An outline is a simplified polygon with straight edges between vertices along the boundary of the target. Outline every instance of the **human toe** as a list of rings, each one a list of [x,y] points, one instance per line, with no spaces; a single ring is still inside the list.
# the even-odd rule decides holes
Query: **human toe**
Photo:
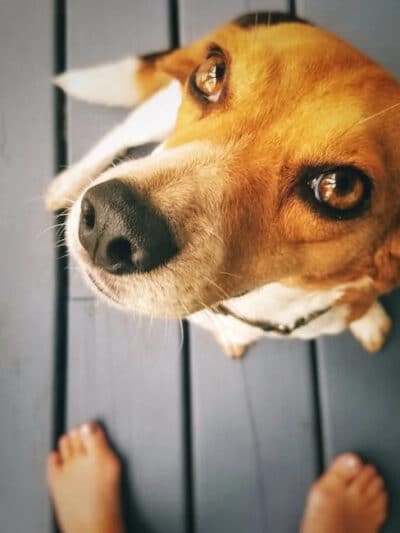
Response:
[[[370,484],[366,487],[365,492],[365,496],[368,501],[374,501],[377,497],[380,494],[385,491],[385,484],[383,479],[381,476],[377,475],[376,477],[371,480]]]
[[[376,469],[373,465],[367,464],[362,467],[357,476],[354,477],[351,484],[351,489],[361,494],[364,494],[373,482],[379,477]]]
[[[362,467],[362,462],[360,458],[354,453],[343,453],[334,459],[329,467],[326,471],[323,477],[330,480],[339,480],[343,482],[348,483],[355,478],[360,471]]]
[[[83,443],[85,447],[88,452],[92,452],[108,450],[110,448],[107,441],[105,434],[102,428],[97,424],[93,422],[89,422],[84,424],[79,428],[79,432]]]
[[[58,447],[63,463],[67,462],[73,455],[73,450],[71,442],[68,434],[64,434],[59,440],[58,443]]]
[[[388,497],[387,492],[383,491],[377,495],[370,508],[370,512],[375,523],[378,528],[386,521],[388,513]]]
[[[73,428],[68,434],[73,455],[80,455],[84,453],[85,453],[85,448],[82,439],[80,431],[76,428]]]

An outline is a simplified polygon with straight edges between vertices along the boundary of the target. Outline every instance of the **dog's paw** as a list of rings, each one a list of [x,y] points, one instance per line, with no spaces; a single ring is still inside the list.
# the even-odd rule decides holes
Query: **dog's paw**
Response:
[[[216,335],[217,342],[221,348],[225,355],[231,359],[238,359],[242,358],[245,354],[250,344],[243,344],[235,343],[226,338],[222,338],[222,336]]]
[[[352,322],[349,327],[354,336],[367,351],[372,352],[378,352],[384,345],[391,328],[392,323],[390,318],[387,314],[383,307],[379,302],[375,302],[361,318]]]

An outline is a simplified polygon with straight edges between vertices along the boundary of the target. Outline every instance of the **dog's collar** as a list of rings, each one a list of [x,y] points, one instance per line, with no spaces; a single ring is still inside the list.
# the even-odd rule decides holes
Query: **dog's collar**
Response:
[[[230,316],[243,323],[255,328],[261,329],[265,332],[273,332],[285,336],[289,335],[297,329],[306,325],[327,312],[331,309],[331,306],[318,310],[314,311],[303,317],[297,318],[292,327],[285,324],[268,321],[254,320],[248,319],[234,312],[222,304],[218,304],[212,308],[218,314],[222,314],[226,316]]]

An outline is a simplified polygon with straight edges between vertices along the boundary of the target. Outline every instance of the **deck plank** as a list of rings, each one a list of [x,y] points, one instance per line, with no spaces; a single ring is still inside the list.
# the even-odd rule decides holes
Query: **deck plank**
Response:
[[[192,326],[191,331],[191,358],[195,516],[195,524],[197,533],[259,533],[267,531],[290,533],[297,530],[307,490],[317,472],[318,464],[310,350],[309,343],[264,340],[252,348],[243,361],[231,361],[224,356],[209,333]],[[179,5],[182,16],[180,30],[182,40],[185,44],[226,20],[255,9],[288,11],[286,2],[218,2],[211,10],[207,4],[189,0],[182,0]]]
[[[112,309],[101,302],[96,301],[80,280],[80,275],[77,271],[72,277],[69,322],[68,424],[69,428],[88,419],[99,419],[104,423],[119,451],[125,460],[129,489],[125,491],[125,500],[129,507],[130,525],[145,533],[183,533],[185,529],[185,505],[184,470],[180,333],[176,322],[150,321],[142,317],[137,318]],[[168,1],[158,0],[152,4],[119,0],[112,3],[95,0],[68,3],[68,67],[77,67],[166,48],[170,43],[168,21]],[[68,141],[70,161],[76,160],[104,133],[124,116],[126,112],[96,107],[70,100],[68,104]]]
[[[396,504],[400,497],[400,464],[398,458],[398,444],[400,440],[400,426],[395,422],[397,415],[397,407],[400,403],[400,360],[399,356],[400,330],[397,325],[400,320],[400,293],[398,292],[385,299],[385,303],[394,321],[394,330],[385,348],[378,354],[373,356],[365,352],[349,333],[336,338],[320,340],[318,344],[319,358],[319,378],[321,390],[321,411],[323,423],[323,436],[326,464],[339,453],[350,450],[360,454],[363,459],[373,463],[382,474],[387,484],[391,501],[389,522],[384,529],[385,533],[394,533],[398,531],[400,522],[400,510]]]
[[[322,339],[318,342],[318,358],[324,450],[327,464],[338,452],[353,450],[361,454],[365,460],[373,462],[382,473],[388,484],[391,502],[390,509],[390,519],[384,531],[388,533],[398,531],[400,522],[400,511],[396,503],[400,496],[400,464],[398,458],[398,444],[400,440],[400,429],[396,421],[396,407],[400,402],[400,361],[399,357],[400,335],[400,294],[398,291],[384,300],[394,321],[394,331],[382,352],[375,356],[368,355],[348,333],[338,337]],[[400,76],[400,57],[398,51],[398,25],[400,21],[400,3],[396,0],[386,0],[382,2],[359,0],[338,0],[332,1],[300,0],[299,14],[319,24],[357,46],[390,70],[396,76]]]
[[[112,309],[102,302],[87,300],[72,300],[70,306],[71,331],[70,336],[68,386],[68,425],[73,427],[87,420],[94,419],[103,423],[125,463],[125,472],[129,490],[125,492],[125,505],[128,509],[130,529],[147,533],[183,533],[185,529],[185,500],[183,480],[183,449],[181,407],[183,403],[180,371],[181,361],[178,343],[179,335],[176,322],[134,320],[131,316]]]
[[[43,200],[44,191],[54,172],[55,139],[53,130],[54,110],[50,80],[53,73],[53,1],[38,0],[34,9],[26,9],[26,3],[18,0],[4,0],[1,4],[0,29],[0,68],[1,74],[0,109],[0,179],[1,183],[0,204],[0,240],[2,248],[0,267],[0,433],[0,532],[50,532],[51,516],[45,482],[45,460],[50,446],[52,434],[53,334],[55,263],[53,248],[53,232],[45,230],[55,223],[53,216],[46,212]]]
[[[215,341],[208,333],[196,328],[191,328],[194,448],[195,510],[197,532],[213,533],[278,531],[284,533],[296,531],[301,515],[307,490],[317,472],[318,462],[315,440],[315,423],[309,349],[307,343],[284,341],[261,341],[252,348],[242,361],[233,361],[226,358],[217,347]]]

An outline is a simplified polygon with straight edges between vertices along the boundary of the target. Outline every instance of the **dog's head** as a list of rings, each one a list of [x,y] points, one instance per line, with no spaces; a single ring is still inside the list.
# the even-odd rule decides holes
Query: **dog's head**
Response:
[[[143,313],[164,316],[185,315],[276,280],[298,286],[328,287],[370,275],[380,290],[388,290],[400,280],[398,269],[400,250],[400,88],[396,81],[372,61],[337,38],[311,25],[295,22],[264,20],[252,25],[254,18],[246,17],[226,25],[196,43],[158,58],[157,68],[182,83],[182,101],[174,132],[156,153],[141,160],[124,162],[107,170],[84,192],[72,209],[68,227],[69,244],[93,284],[114,302]]]

